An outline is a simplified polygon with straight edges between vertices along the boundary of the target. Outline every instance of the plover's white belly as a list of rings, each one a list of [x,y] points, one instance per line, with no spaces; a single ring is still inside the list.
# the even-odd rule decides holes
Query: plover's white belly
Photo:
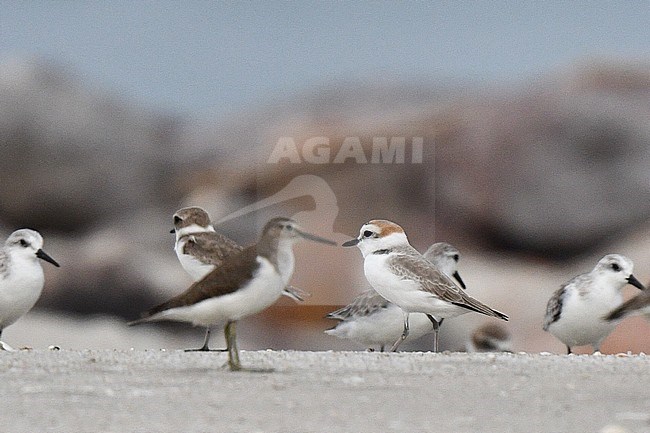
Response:
[[[40,265],[36,264],[35,265],[15,271],[6,279],[0,279],[0,329],[7,327],[16,321],[33,307],[40,296],[44,282],[44,277],[42,269]]]
[[[390,304],[387,308],[378,311],[367,316],[358,316],[353,319],[344,321],[338,324],[336,328],[326,331],[327,334],[356,341],[366,346],[393,344],[403,334],[403,314],[401,309],[394,304]],[[415,313],[410,315],[409,319],[410,331],[408,339],[416,339],[432,331],[434,326],[425,314]]]
[[[560,319],[549,326],[549,332],[568,346],[577,346],[597,344],[613,331],[617,323],[603,320],[604,316],[610,311],[620,305],[623,301],[621,294],[617,293],[606,296],[595,296],[589,295],[581,299],[576,291],[573,291],[564,299]]]
[[[267,259],[258,257],[259,267],[254,277],[242,288],[232,293],[213,298],[207,299],[190,306],[175,308],[163,312],[161,318],[191,322],[195,325],[210,326],[240,319],[259,312],[271,305],[279,298],[285,285],[282,277]]]
[[[422,290],[420,285],[417,281],[403,279],[392,273],[385,262],[387,255],[379,255],[377,256],[367,256],[364,263],[364,269],[366,277],[375,290],[386,299],[397,305],[404,310],[413,313],[417,312],[430,314],[434,316],[438,319],[452,317],[468,312],[469,310],[449,303],[439,299],[432,294]]]

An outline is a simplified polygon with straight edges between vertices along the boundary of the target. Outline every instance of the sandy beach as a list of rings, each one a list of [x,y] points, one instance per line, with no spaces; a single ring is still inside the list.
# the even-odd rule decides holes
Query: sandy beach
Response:
[[[187,353],[177,350],[27,350],[0,353],[1,397],[3,404],[3,432],[216,432],[330,432],[334,431],[375,432],[379,431],[530,432],[586,431],[593,432],[650,432],[650,391],[648,376],[650,358],[643,355],[595,355],[420,353],[318,352],[284,351],[242,351],[242,362],[245,366],[275,369],[268,373],[231,372],[224,368],[226,353]]]

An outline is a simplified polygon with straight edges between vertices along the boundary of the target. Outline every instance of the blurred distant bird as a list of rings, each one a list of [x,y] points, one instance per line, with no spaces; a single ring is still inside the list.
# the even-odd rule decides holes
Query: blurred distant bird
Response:
[[[650,291],[646,290],[636,296],[630,299],[611,311],[605,316],[605,320],[610,321],[614,321],[622,319],[628,316],[639,315],[643,315],[648,320],[650,320]]]
[[[371,288],[365,291],[355,298],[349,305],[328,314],[326,318],[340,320],[339,324],[335,327],[324,332],[327,334],[356,341],[366,346],[379,346],[382,352],[386,345],[394,343],[401,335],[403,331],[403,314],[401,309],[396,305],[388,301]],[[444,273],[449,276],[453,276],[464,290],[465,285],[457,270],[460,253],[456,248],[446,242],[440,242],[432,245],[423,256],[436,265]],[[434,324],[426,314],[420,313],[413,313],[409,318],[409,339],[416,339],[426,334],[434,331],[441,321]]]
[[[479,327],[472,333],[471,338],[468,342],[466,348],[467,352],[512,352],[511,339],[511,335],[505,327],[496,323],[489,323]]]
[[[21,229],[14,232],[9,236],[0,252],[0,339],[3,329],[15,322],[32,308],[40,296],[44,283],[44,275],[39,259],[49,262],[59,268],[59,264],[42,250],[43,240],[38,232],[27,229]],[[1,348],[11,350],[9,346],[4,343],[0,342]]]
[[[226,257],[241,252],[244,248],[229,238],[215,231],[208,214],[205,210],[199,207],[186,207],[175,212],[173,216],[174,229],[170,231],[176,235],[175,252],[182,266],[194,281],[199,281],[217,267],[221,265]],[[282,294],[297,301],[303,301],[309,294],[291,286],[287,286],[283,290]],[[188,349],[185,351],[209,351],[210,328],[207,327],[203,346],[198,349]]]
[[[625,285],[630,284],[642,290],[646,289],[633,275],[633,262],[627,257],[617,254],[609,254],[600,259],[597,264],[591,272],[576,276],[555,292],[548,302],[543,326],[544,330],[549,332],[566,345],[568,354],[572,353],[572,346],[592,345],[594,352],[599,351],[602,342],[616,326],[616,322],[609,320],[605,320],[605,315],[623,303],[623,299],[621,291]]]
[[[423,313],[428,315],[434,327],[434,350],[437,350],[437,323],[442,319],[456,316],[472,311],[477,312],[504,320],[508,320],[508,316],[492,309],[470,296],[448,276],[414,249],[409,243],[403,228],[389,220],[372,220],[361,227],[359,237],[346,242],[342,246],[358,246],[364,257],[364,272],[369,282],[379,294],[403,310],[403,333],[392,346],[391,351],[396,350],[399,345],[410,333],[409,318],[410,313]]]
[[[181,294],[143,314],[142,318],[129,324],[132,325],[147,322],[166,320],[188,322],[196,326],[208,327],[225,324],[225,334],[229,358],[228,363],[231,370],[242,370],[236,343],[236,321],[263,310],[275,302],[281,295],[293,273],[294,265],[293,244],[301,238],[329,244],[335,244],[330,241],[304,232],[294,220],[286,218],[274,218],[267,223],[257,244],[248,247],[238,253],[225,257],[222,264]]]

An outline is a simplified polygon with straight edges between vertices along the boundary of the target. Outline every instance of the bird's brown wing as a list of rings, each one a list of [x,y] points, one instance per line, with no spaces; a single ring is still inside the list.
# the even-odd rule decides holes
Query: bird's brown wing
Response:
[[[186,235],[187,239],[184,245],[183,252],[198,258],[201,262],[219,267],[223,262],[226,257],[240,252],[244,249],[231,239],[218,233],[212,232],[203,232],[194,234]]]
[[[171,299],[151,309],[143,314],[143,319],[165,310],[194,304],[206,299],[217,297],[232,293],[240,289],[253,277],[259,266],[255,244],[245,249],[240,253],[227,257],[220,267],[215,268],[212,272],[208,273],[203,279],[192,284],[186,291]]]

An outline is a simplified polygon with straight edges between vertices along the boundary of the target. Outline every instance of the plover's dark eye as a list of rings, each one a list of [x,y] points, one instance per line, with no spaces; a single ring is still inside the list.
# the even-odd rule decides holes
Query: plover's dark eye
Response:
[[[293,230],[293,226],[291,224],[287,224],[286,227],[287,230],[289,231]]]
[[[615,272],[619,272],[621,270],[620,266],[616,263],[613,263],[611,266],[611,267]]]
[[[374,232],[367,230],[363,232],[363,236],[366,237],[370,237],[374,234],[372,233]]]
[[[26,240],[22,239],[21,238],[19,242],[22,247],[28,247],[29,245],[29,244]]]
[[[460,255],[457,254],[453,255],[453,260],[456,262],[460,261],[459,260],[459,256]]]
[[[174,216],[174,224],[178,224],[178,223],[182,222],[182,219],[178,216]]]

